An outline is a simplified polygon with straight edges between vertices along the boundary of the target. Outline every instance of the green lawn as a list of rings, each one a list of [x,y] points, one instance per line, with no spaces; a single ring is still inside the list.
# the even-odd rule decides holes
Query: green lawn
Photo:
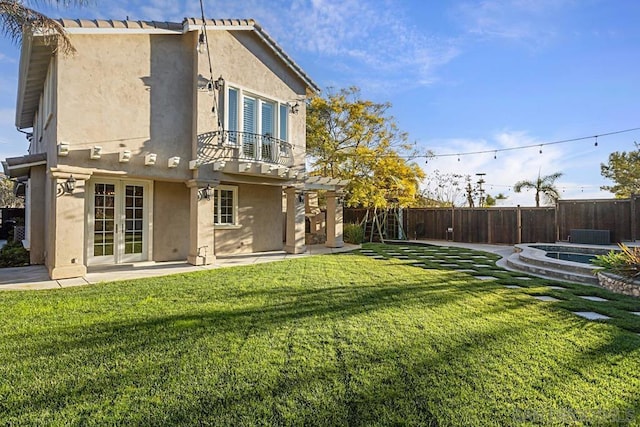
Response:
[[[640,425],[640,315],[640,301],[595,288],[553,283],[501,270],[493,265],[496,257],[463,249],[373,244],[356,253],[299,258],[295,260],[50,291],[0,292],[0,424],[89,425],[93,424],[182,425],[475,425]],[[613,317],[606,321],[588,321],[569,311],[595,311]],[[578,295],[599,295],[610,301],[592,303]],[[559,302],[543,302],[532,298],[537,295],[555,296]],[[548,285],[562,285],[565,290],[552,290]]]

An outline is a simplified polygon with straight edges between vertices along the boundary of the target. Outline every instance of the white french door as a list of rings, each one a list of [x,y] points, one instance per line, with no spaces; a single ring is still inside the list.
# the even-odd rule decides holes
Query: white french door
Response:
[[[149,237],[149,183],[141,181],[107,180],[91,180],[90,185],[90,194],[88,230],[87,258],[90,264],[119,264],[117,263],[143,261],[148,259]]]

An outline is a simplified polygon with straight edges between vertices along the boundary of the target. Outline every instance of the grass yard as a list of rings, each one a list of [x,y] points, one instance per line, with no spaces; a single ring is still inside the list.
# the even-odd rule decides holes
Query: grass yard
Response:
[[[141,425],[426,425],[440,426],[541,425],[640,425],[640,315],[640,301],[599,289],[532,279],[494,267],[495,256],[464,249],[370,244],[357,253],[299,258],[295,260],[50,291],[0,292],[0,425],[52,424],[57,425],[128,424]],[[588,321],[570,311],[596,311],[612,318],[604,321]],[[606,302],[585,301],[584,295],[606,297]],[[542,295],[553,296],[559,301],[545,302],[533,298]]]

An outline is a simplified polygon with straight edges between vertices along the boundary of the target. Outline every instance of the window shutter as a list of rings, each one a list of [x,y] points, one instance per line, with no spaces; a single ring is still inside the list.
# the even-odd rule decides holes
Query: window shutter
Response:
[[[228,92],[228,131],[238,131],[238,93],[237,89],[230,88]]]
[[[288,106],[285,104],[280,104],[279,125],[279,139],[284,140],[282,141],[287,141],[288,137]]]

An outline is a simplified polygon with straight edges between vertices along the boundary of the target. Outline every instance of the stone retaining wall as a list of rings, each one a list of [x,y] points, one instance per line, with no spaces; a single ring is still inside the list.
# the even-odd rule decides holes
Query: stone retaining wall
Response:
[[[609,273],[598,272],[597,275],[600,286],[617,293],[638,297],[640,297],[640,282],[625,278]]]

